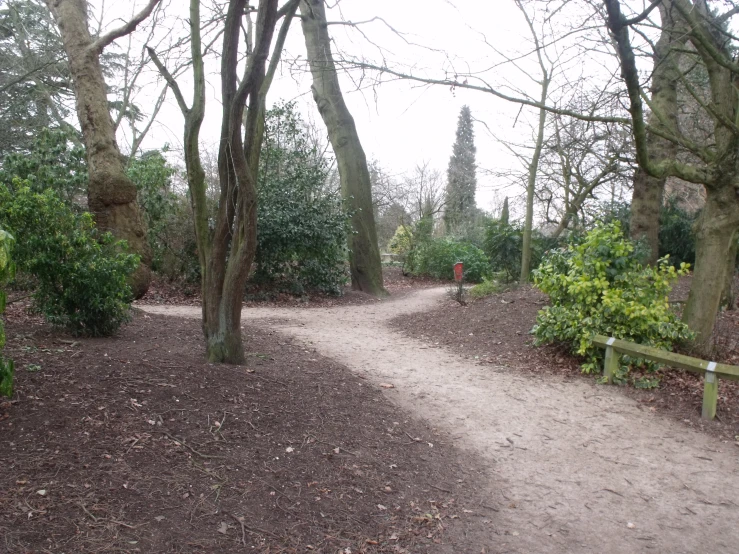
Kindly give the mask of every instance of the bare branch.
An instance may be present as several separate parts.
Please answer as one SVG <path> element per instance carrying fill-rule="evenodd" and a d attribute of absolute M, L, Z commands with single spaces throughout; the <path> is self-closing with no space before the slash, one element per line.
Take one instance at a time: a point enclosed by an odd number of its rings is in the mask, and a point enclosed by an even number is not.
<path fill-rule="evenodd" d="M 187 114 L 190 110 L 177 82 L 173 76 L 159 58 L 153 48 L 146 46 L 147 52 L 162 76 L 172 90 L 182 113 Z"/>
<path fill-rule="evenodd" d="M 661 4 L 662 0 L 653 0 L 649 7 L 643 12 L 639 15 L 630 19 L 625 20 L 624 24 L 628 26 L 634 25 L 642 21 L 647 18 L 654 9 Z"/>
<path fill-rule="evenodd" d="M 598 116 L 579 113 L 571 110 L 559 108 L 524 98 L 516 97 L 503 93 L 487 84 L 483 85 L 470 84 L 467 80 L 459 81 L 458 77 L 441 79 L 420 77 L 410 73 L 406 73 L 382 66 L 360 61 L 343 61 L 344 65 L 352 67 L 371 70 L 403 79 L 434 85 L 440 85 L 455 88 L 462 88 L 487 93 L 509 102 L 520 104 L 547 111 L 547 112 L 571 117 L 585 121 L 615 123 L 627 125 L 631 123 L 629 119 L 624 117 Z"/>
<path fill-rule="evenodd" d="M 124 25 L 101 36 L 89 46 L 88 51 L 100 54 L 105 47 L 114 41 L 133 32 L 138 26 L 142 22 L 149 17 L 155 8 L 162 0 L 150 0 L 145 8 Z"/>

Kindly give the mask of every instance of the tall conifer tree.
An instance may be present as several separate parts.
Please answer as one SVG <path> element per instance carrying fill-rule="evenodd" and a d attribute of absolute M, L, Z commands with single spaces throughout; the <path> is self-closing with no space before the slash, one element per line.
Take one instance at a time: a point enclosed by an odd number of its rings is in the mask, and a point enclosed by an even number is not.
<path fill-rule="evenodd" d="M 453 231 L 463 224 L 473 220 L 476 210 L 475 194 L 476 190 L 476 148 L 474 144 L 474 133 L 471 112 L 468 106 L 463 106 L 459 115 L 455 141 L 452 155 L 449 162 L 447 179 L 447 204 L 444 218 L 447 231 Z"/>

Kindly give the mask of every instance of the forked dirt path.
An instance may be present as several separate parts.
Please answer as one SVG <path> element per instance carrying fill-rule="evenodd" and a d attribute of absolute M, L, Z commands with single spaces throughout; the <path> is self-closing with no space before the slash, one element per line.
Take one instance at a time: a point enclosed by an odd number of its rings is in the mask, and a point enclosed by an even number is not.
<path fill-rule="evenodd" d="M 488 505 L 500 510 L 491 517 L 490 543 L 484 552 L 555 553 L 659 553 L 739 553 L 739 451 L 734 444 L 726 444 L 643 409 L 636 402 L 612 389 L 585 382 L 522 375 L 505 367 L 483 366 L 440 348 L 400 335 L 386 324 L 397 315 L 432 309 L 446 292 L 442 289 L 426 289 L 398 299 L 372 304 L 321 309 L 245 308 L 244 320 L 260 320 L 274 330 L 292 336 L 374 382 L 394 384 L 386 395 L 402 408 L 424 418 L 453 439 L 456 446 L 473 451 L 489 466 L 490 481 L 478 485 L 489 493 Z M 145 311 L 184 317 L 201 317 L 198 307 L 142 306 Z M 464 545 L 455 545 L 459 552 L 467 552 Z"/>

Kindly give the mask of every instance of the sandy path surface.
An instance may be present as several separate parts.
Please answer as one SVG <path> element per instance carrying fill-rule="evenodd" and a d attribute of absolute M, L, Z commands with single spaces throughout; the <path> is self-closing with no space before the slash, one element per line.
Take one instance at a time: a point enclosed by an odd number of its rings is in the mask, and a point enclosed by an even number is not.
<path fill-rule="evenodd" d="M 402 408 L 425 419 L 452 438 L 457 447 L 475 452 L 490 469 L 490 481 L 479 486 L 490 493 L 489 505 L 500 509 L 491 519 L 490 545 L 484 552 L 557 553 L 648 553 L 739 553 L 739 449 L 650 412 L 612 388 L 551 377 L 521 375 L 509 368 L 480 365 L 440 348 L 402 336 L 388 327 L 387 322 L 400 314 L 432 309 L 446 291 L 428 288 L 401 298 L 373 304 L 322 309 L 245 308 L 244 321 L 262 319 L 268 327 L 296 338 L 376 383 L 391 383 L 396 387 L 386 391 L 389 398 Z M 200 318 L 198 307 L 141 306 L 143 310 L 167 315 Z"/>

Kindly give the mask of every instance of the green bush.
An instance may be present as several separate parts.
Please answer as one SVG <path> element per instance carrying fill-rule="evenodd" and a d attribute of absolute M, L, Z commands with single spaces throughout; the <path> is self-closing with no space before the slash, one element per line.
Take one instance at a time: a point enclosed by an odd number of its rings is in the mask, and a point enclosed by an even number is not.
<path fill-rule="evenodd" d="M 492 270 L 499 273 L 501 279 L 505 282 L 515 281 L 520 277 L 522 253 L 523 232 L 519 226 L 510 224 L 499 220 L 489 220 L 485 228 L 484 251 L 490 261 Z"/>
<path fill-rule="evenodd" d="M 413 229 L 408 225 L 399 225 L 396 230 L 388 245 L 390 252 L 400 255 L 407 255 L 413 244 Z"/>
<path fill-rule="evenodd" d="M 35 138 L 33 150 L 29 153 L 8 155 L 3 159 L 0 169 L 0 181 L 12 190 L 13 186 L 13 178 L 18 178 L 34 192 L 41 192 L 52 188 L 68 205 L 74 205 L 75 200 L 86 193 L 87 175 L 87 168 L 84 148 L 74 143 L 70 133 L 60 130 L 51 130 L 45 129 Z"/>
<path fill-rule="evenodd" d="M 517 281 L 520 277 L 523 243 L 523 230 L 519 225 L 507 223 L 501 220 L 488 220 L 485 229 L 485 236 L 483 244 L 483 250 L 488 257 L 493 271 L 497 273 L 502 281 L 507 283 Z M 546 237 L 535 231 L 532 234 L 532 253 L 531 266 L 532 270 L 538 267 L 545 253 L 554 248 L 558 247 L 563 241 L 559 239 Z"/>
<path fill-rule="evenodd" d="M 5 344 L 5 336 L 3 320 L 0 317 L 0 396 L 4 396 L 9 398 L 13 396 L 14 365 L 12 360 L 6 360 L 2 355 L 2 350 Z M 14 240 L 12 236 L 4 230 L 0 229 L 0 286 L 13 277 L 14 267 L 11 258 L 11 251 Z M 6 301 L 6 294 L 4 290 L 0 288 L 0 315 L 4 312 Z"/>
<path fill-rule="evenodd" d="M 454 276 L 453 266 L 458 262 L 464 262 L 464 281 L 476 283 L 482 281 L 484 277 L 489 275 L 489 264 L 484 252 L 473 245 L 448 238 L 438 238 L 431 240 L 419 247 L 414 264 L 414 273 L 421 275 L 427 275 L 441 279 L 453 280 Z"/>
<path fill-rule="evenodd" d="M 502 292 L 503 288 L 500 284 L 495 281 L 483 277 L 483 281 L 471 288 L 467 291 L 469 295 L 474 298 L 481 298 Z"/>
<path fill-rule="evenodd" d="M 16 178 L 13 193 L 6 187 L 0 184 L 0 224 L 18 237 L 12 253 L 18 269 L 34 276 L 37 282 L 34 298 L 34 306 L 52 324 L 64 326 L 72 333 L 98 336 L 111 335 L 129 318 L 132 295 L 127 280 L 138 264 L 138 257 L 124 252 L 124 243 L 117 241 L 108 233 L 98 236 L 90 213 L 75 214 L 52 189 L 36 194 Z"/>
<path fill-rule="evenodd" d="M 583 372 L 597 371 L 604 354 L 603 350 L 592 344 L 594 335 L 600 334 L 660 348 L 671 349 L 674 342 L 691 338 L 691 332 L 670 307 L 668 299 L 672 281 L 688 270 L 684 264 L 678 271 L 663 258 L 656 267 L 643 267 L 634 255 L 635 245 L 624 237 L 618 222 L 598 225 L 585 236 L 580 244 L 550 252 L 534 275 L 534 284 L 550 297 L 551 305 L 540 311 L 533 331 L 537 344 L 561 342 L 570 344 L 574 353 L 584 359 Z"/>
<path fill-rule="evenodd" d="M 175 226 L 173 221 L 177 212 L 179 198 L 172 190 L 172 177 L 176 171 L 168 164 L 162 152 L 154 150 L 143 153 L 141 156 L 128 160 L 127 175 L 136 186 L 138 191 L 137 198 L 147 225 L 147 239 L 152 251 L 152 262 L 151 269 L 159 273 L 165 272 L 169 263 L 168 254 L 176 250 L 172 248 L 173 244 L 179 242 L 176 238 L 169 236 Z"/>
<path fill-rule="evenodd" d="M 427 216 L 421 218 L 410 227 L 406 226 L 406 230 L 409 231 L 409 241 L 405 256 L 403 263 L 403 274 L 410 273 L 417 274 L 420 260 L 420 253 L 432 240 L 434 222 L 432 216 Z"/>
<path fill-rule="evenodd" d="M 266 116 L 265 133 L 260 162 L 260 175 L 258 193 L 257 271 L 254 280 L 279 284 L 296 294 L 312 289 L 340 295 L 347 280 L 347 250 L 348 214 L 343 207 L 340 193 L 326 185 L 329 171 L 328 163 L 315 144 L 311 142 L 293 104 L 282 104 L 269 111 Z"/>

